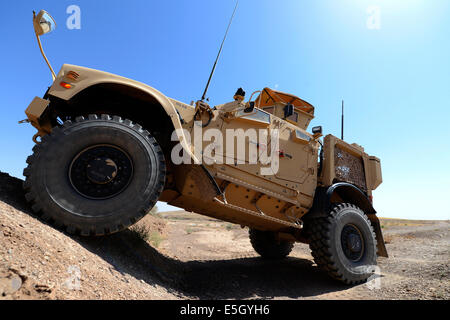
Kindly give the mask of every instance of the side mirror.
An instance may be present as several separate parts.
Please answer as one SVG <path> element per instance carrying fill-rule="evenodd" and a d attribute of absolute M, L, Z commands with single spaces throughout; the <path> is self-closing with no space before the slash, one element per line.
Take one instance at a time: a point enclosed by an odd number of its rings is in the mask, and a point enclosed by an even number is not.
<path fill-rule="evenodd" d="M 53 82 L 56 78 L 56 75 L 54 71 L 43 50 L 40 38 L 40 36 L 55 30 L 56 26 L 56 22 L 45 10 L 41 10 L 37 16 L 34 10 L 33 13 L 33 23 L 34 29 L 39 47 L 42 55 L 48 66 L 52 74 Z"/>
<path fill-rule="evenodd" d="M 36 35 L 39 36 L 48 33 L 56 29 L 56 23 L 54 19 L 45 10 L 41 10 L 37 15 L 33 11 L 33 24 Z"/>
<path fill-rule="evenodd" d="M 322 136 L 322 126 L 316 126 L 312 128 L 312 132 L 315 139 L 316 139 Z"/>
<path fill-rule="evenodd" d="M 294 106 L 292 104 L 288 103 L 284 108 L 284 117 L 285 119 L 293 115 L 294 113 Z"/>
<path fill-rule="evenodd" d="M 316 126 L 312 128 L 312 133 L 315 134 L 319 133 L 322 134 L 322 126 Z"/>

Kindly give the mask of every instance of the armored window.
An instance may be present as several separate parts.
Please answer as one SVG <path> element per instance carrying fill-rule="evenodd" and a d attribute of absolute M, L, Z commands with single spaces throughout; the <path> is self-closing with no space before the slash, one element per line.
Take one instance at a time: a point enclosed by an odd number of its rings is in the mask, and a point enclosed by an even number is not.
<path fill-rule="evenodd" d="M 275 114 L 274 113 L 275 108 L 273 106 L 271 107 L 267 107 L 263 108 L 263 110 L 271 114 Z"/>
<path fill-rule="evenodd" d="M 294 112 L 291 116 L 287 117 L 287 120 L 294 121 L 294 122 L 298 122 L 298 113 L 296 112 Z"/>

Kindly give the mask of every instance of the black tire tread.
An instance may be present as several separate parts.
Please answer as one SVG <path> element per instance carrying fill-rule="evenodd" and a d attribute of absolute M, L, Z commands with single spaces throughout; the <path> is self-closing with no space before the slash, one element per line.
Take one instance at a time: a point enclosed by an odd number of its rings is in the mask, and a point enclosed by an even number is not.
<path fill-rule="evenodd" d="M 33 148 L 33 154 L 27 158 L 27 162 L 28 166 L 24 169 L 23 174 L 26 177 L 23 186 L 25 193 L 25 198 L 30 205 L 34 213 L 41 217 L 46 222 L 70 234 L 97 236 L 111 234 L 127 228 L 139 220 L 153 208 L 157 201 L 160 193 L 164 190 L 166 167 L 163 151 L 155 139 L 148 131 L 137 125 L 128 119 L 124 120 L 120 117 L 101 114 L 99 118 L 96 114 L 90 114 L 87 118 L 80 116 L 75 118 L 75 121 L 68 120 L 63 123 L 61 127 L 54 127 L 51 133 L 43 137 L 40 144 L 36 144 Z M 68 128 L 76 124 L 89 120 L 99 120 L 116 122 L 127 125 L 137 131 L 151 144 L 155 147 L 158 157 L 159 165 L 161 169 L 156 180 L 158 184 L 155 188 L 157 191 L 149 203 L 142 204 L 135 216 L 130 219 L 127 219 L 100 229 L 93 227 L 87 227 L 83 229 L 77 228 L 57 219 L 49 214 L 45 213 L 49 211 L 45 202 L 40 200 L 37 195 L 33 181 L 33 177 L 35 173 L 35 161 L 45 152 L 47 144 L 64 134 L 62 128 Z"/>
<path fill-rule="evenodd" d="M 308 229 L 310 241 L 309 245 L 315 262 L 320 269 L 326 272 L 333 278 L 346 284 L 353 285 L 365 282 L 367 279 L 348 279 L 344 276 L 344 272 L 340 270 L 333 254 L 330 249 L 330 243 L 332 240 L 330 236 L 330 229 L 332 226 L 332 221 L 335 217 L 337 213 L 345 208 L 351 207 L 359 211 L 370 227 L 373 238 L 375 239 L 375 233 L 368 217 L 355 205 L 348 203 L 339 203 L 341 204 L 334 205 L 331 210 L 329 216 L 317 218 L 309 222 Z"/>
<path fill-rule="evenodd" d="M 250 228 L 249 231 L 249 236 L 251 244 L 255 251 L 264 258 L 269 259 L 282 259 L 288 256 L 293 249 L 294 243 L 284 240 L 276 241 L 275 236 L 272 232 L 258 230 Z"/>

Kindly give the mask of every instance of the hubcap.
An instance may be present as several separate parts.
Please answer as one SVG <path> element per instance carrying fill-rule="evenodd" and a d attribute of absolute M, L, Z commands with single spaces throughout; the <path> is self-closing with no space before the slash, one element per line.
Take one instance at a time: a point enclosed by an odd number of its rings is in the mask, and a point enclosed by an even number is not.
<path fill-rule="evenodd" d="M 77 192 L 83 196 L 92 199 L 104 199 L 112 197 L 118 194 L 126 188 L 131 180 L 133 173 L 133 168 L 131 159 L 124 151 L 117 147 L 109 145 L 98 145 L 82 150 L 73 160 L 69 169 L 69 178 L 72 185 Z"/>
<path fill-rule="evenodd" d="M 118 169 L 116 163 L 112 159 L 104 157 L 99 157 L 90 161 L 87 167 L 87 171 L 86 173 L 88 178 L 94 183 L 100 184 L 104 184 L 110 182 L 116 177 Z"/>
<path fill-rule="evenodd" d="M 357 227 L 351 224 L 344 225 L 341 235 L 341 243 L 343 251 L 346 257 L 350 260 L 355 262 L 360 261 L 364 253 L 364 240 L 361 233 Z"/>

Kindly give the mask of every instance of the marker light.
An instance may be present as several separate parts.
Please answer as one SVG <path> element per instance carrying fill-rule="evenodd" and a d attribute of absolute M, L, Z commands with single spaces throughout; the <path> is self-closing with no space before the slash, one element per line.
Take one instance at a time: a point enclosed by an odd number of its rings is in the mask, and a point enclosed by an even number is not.
<path fill-rule="evenodd" d="M 60 84 L 63 88 L 70 89 L 72 87 L 71 84 L 64 82 L 60 82 Z"/>

